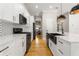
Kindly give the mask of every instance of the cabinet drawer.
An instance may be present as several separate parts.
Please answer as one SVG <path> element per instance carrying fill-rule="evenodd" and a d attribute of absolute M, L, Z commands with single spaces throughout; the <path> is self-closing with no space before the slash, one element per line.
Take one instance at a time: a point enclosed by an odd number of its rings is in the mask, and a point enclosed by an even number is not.
<path fill-rule="evenodd" d="M 65 46 L 68 47 L 69 47 L 70 44 L 63 39 L 64 38 L 57 37 L 57 46 L 60 47 L 64 48 Z"/>
<path fill-rule="evenodd" d="M 63 55 L 70 55 L 70 52 L 69 54 L 70 50 L 70 44 L 62 39 L 63 38 L 58 38 L 57 41 L 57 50 Z"/>
<path fill-rule="evenodd" d="M 57 48 L 55 44 L 49 39 L 49 47 L 51 51 L 53 54 L 54 55 L 58 54 L 56 52 Z"/>

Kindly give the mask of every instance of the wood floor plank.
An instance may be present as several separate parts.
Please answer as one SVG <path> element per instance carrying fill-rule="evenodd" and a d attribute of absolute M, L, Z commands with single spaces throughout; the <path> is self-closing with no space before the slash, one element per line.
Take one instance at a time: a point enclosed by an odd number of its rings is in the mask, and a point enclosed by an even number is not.
<path fill-rule="evenodd" d="M 31 48 L 29 50 L 27 54 L 24 55 L 26 56 L 52 56 L 52 54 L 50 50 L 47 46 L 44 40 L 40 38 L 37 36 L 36 35 L 36 39 L 32 41 Z"/>

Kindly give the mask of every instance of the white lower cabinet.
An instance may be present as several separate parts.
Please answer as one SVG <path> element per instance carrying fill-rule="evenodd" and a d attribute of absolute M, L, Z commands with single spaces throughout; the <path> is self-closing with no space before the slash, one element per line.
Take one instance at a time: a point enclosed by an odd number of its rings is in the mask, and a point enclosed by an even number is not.
<path fill-rule="evenodd" d="M 67 42 L 59 38 L 57 38 L 57 44 L 54 44 L 49 38 L 49 47 L 53 54 L 53 55 L 58 56 L 69 56 L 70 54 L 70 44 Z"/>
<path fill-rule="evenodd" d="M 23 56 L 25 54 L 26 50 L 26 34 L 17 34 L 13 35 L 13 40 L 10 42 L 5 43 L 7 44 L 0 45 L 0 56 Z"/>
<path fill-rule="evenodd" d="M 23 56 L 25 54 L 26 50 L 26 40 L 23 40 L 22 45 L 22 49 L 23 47 L 22 52 L 23 50 Z"/>
<path fill-rule="evenodd" d="M 26 34 L 22 35 L 21 40 L 22 38 L 22 55 L 24 55 L 26 51 Z"/>
<path fill-rule="evenodd" d="M 49 47 L 51 51 L 53 54 L 54 55 L 58 54 L 56 53 L 57 51 L 56 50 L 57 48 L 55 44 L 49 39 Z"/>
<path fill-rule="evenodd" d="M 72 42 L 66 41 L 66 38 L 60 37 L 57 36 L 57 45 L 56 43 L 55 45 L 51 39 L 49 39 L 49 47 L 51 51 L 53 54 L 53 55 L 58 56 L 79 56 L 79 42 Z"/>
<path fill-rule="evenodd" d="M 63 38 L 57 38 L 57 49 L 58 53 L 59 53 L 63 56 L 69 56 L 70 54 L 70 44 L 62 39 Z"/>
<path fill-rule="evenodd" d="M 22 41 L 20 40 L 18 41 L 14 41 L 11 46 L 10 49 L 9 54 L 12 56 L 21 56 L 22 54 Z"/>
<path fill-rule="evenodd" d="M 12 53 L 17 56 L 18 55 L 18 56 L 21 56 L 25 54 L 26 51 L 26 34 L 17 34 L 15 35 L 15 42 L 13 46 L 15 46 L 13 47 L 14 49 L 13 51 L 17 51 L 15 53 Z M 15 48 L 14 47 L 15 47 Z"/>

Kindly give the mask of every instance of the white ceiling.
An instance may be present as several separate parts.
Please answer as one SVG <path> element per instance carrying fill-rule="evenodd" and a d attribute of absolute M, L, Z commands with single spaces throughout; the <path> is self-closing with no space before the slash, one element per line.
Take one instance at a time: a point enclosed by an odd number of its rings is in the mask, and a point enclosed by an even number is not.
<path fill-rule="evenodd" d="M 40 14 L 43 10 L 50 9 L 57 9 L 60 15 L 61 11 L 61 4 L 59 3 L 26 3 L 24 4 L 27 9 L 31 15 L 36 16 Z M 63 3 L 62 6 L 62 13 L 66 13 L 70 11 L 72 7 L 73 7 L 77 4 L 75 3 Z M 38 8 L 35 8 L 36 5 L 38 5 Z M 49 8 L 50 4 L 52 7 L 53 8 Z"/>

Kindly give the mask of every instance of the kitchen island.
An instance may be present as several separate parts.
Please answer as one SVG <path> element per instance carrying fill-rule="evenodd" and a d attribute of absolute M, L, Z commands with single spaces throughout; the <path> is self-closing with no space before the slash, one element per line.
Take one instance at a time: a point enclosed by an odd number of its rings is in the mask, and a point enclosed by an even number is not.
<path fill-rule="evenodd" d="M 57 38 L 57 44 L 54 44 L 49 38 L 49 47 L 52 52 L 55 56 L 79 56 L 79 34 L 71 33 L 65 33 L 64 36 L 56 36 Z"/>

